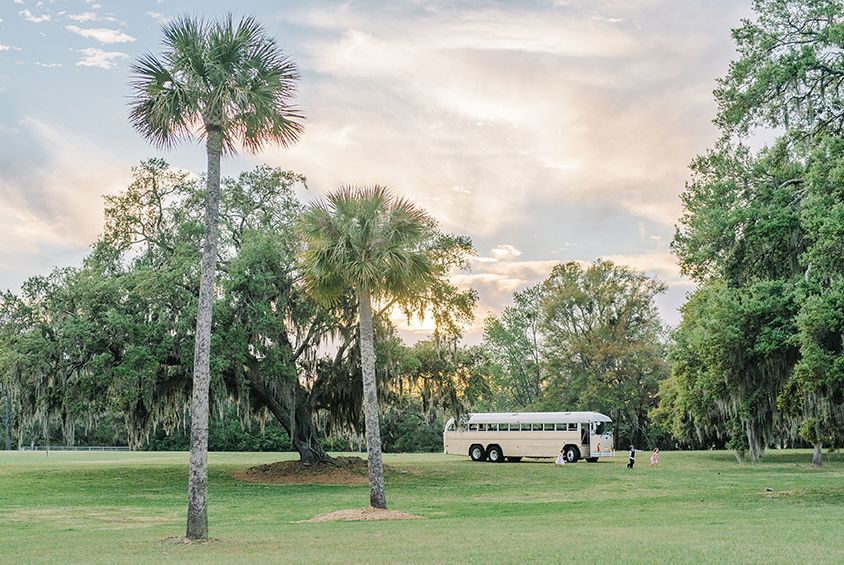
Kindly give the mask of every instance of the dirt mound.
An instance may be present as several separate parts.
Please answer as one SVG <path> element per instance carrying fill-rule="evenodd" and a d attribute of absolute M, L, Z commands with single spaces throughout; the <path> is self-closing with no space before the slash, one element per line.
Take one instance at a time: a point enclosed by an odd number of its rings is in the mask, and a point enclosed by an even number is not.
<path fill-rule="evenodd" d="M 319 515 L 309 520 L 301 521 L 305 522 L 353 521 L 386 520 L 399 520 L 418 519 L 421 517 L 412 514 L 375 508 L 371 508 L 341 510 Z"/>
<path fill-rule="evenodd" d="M 356 457 L 336 457 L 333 461 L 324 463 L 306 464 L 299 461 L 284 461 L 260 465 L 236 471 L 231 475 L 235 478 L 242 481 L 255 483 L 276 484 L 368 484 L 368 473 L 366 460 Z"/>

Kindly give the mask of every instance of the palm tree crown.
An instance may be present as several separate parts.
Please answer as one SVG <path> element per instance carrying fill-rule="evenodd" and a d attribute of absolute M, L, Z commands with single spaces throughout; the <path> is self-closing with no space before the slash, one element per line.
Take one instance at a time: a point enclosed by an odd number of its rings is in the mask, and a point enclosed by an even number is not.
<path fill-rule="evenodd" d="M 298 122 L 303 116 L 290 104 L 298 77 L 295 65 L 283 55 L 273 39 L 267 36 L 263 28 L 255 19 L 248 17 L 235 24 L 229 16 L 219 23 L 187 17 L 176 19 L 162 27 L 164 50 L 160 59 L 150 54 L 143 55 L 131 68 L 134 74 L 130 116 L 131 123 L 142 135 L 159 147 L 168 147 L 182 140 L 198 137 L 204 139 L 210 129 L 221 131 L 224 151 L 234 152 L 238 140 L 247 150 L 256 151 L 266 142 L 274 142 L 286 147 L 296 141 L 303 126 Z"/>
<path fill-rule="evenodd" d="M 325 201 L 310 205 L 304 216 L 301 229 L 306 245 L 303 255 L 306 282 L 312 295 L 326 303 L 334 303 L 349 289 L 370 291 L 374 297 L 387 296 L 396 298 L 409 297 L 431 284 L 437 272 L 426 245 L 431 235 L 434 222 L 425 212 L 407 200 L 393 197 L 384 186 L 376 186 L 369 188 L 345 187 L 329 195 Z"/>

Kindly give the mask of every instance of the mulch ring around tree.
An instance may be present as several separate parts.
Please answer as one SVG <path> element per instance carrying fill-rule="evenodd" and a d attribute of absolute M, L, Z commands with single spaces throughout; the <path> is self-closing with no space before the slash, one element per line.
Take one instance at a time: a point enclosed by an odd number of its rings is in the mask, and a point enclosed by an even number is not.
<path fill-rule="evenodd" d="M 336 521 L 360 521 L 383 520 L 400 520 L 417 519 L 422 518 L 419 516 L 393 510 L 388 510 L 372 507 L 360 509 L 349 509 L 336 511 L 319 515 L 311 519 L 298 522 L 299 523 L 327 522 Z"/>
<path fill-rule="evenodd" d="M 283 461 L 255 466 L 242 470 L 235 471 L 232 475 L 235 479 L 251 483 L 274 484 L 324 484 L 357 485 L 368 484 L 367 460 L 356 457 L 337 457 L 330 462 L 322 463 L 306 464 L 299 461 Z"/>

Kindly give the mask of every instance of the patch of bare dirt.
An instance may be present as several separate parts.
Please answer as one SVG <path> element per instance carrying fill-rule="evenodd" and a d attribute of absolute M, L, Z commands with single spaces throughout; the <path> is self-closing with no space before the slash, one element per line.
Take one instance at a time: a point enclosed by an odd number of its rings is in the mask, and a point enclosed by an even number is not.
<path fill-rule="evenodd" d="M 246 482 L 269 484 L 327 484 L 356 485 L 368 483 L 368 473 L 366 460 L 356 457 L 337 457 L 333 461 L 325 463 L 305 464 L 299 461 L 284 461 L 260 465 L 236 471 L 231 475 L 236 479 Z"/>
<path fill-rule="evenodd" d="M 220 543 L 221 540 L 213 538 L 208 538 L 201 540 L 192 540 L 188 538 L 184 537 L 169 537 L 161 541 L 162 544 L 189 545 L 200 544 L 204 545 Z"/>
<path fill-rule="evenodd" d="M 369 507 L 370 508 L 340 510 L 319 515 L 311 519 L 302 521 L 305 522 L 354 521 L 387 520 L 399 520 L 418 519 L 422 517 L 402 512 Z"/>

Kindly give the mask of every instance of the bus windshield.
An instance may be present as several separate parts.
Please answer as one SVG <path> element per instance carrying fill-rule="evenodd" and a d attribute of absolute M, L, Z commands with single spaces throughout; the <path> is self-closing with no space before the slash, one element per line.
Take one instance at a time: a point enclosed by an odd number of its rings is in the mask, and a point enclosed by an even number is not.
<path fill-rule="evenodd" d="M 612 434 L 613 430 L 613 426 L 612 422 L 597 422 L 595 425 L 595 435 L 605 435 Z"/>

